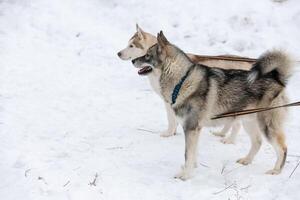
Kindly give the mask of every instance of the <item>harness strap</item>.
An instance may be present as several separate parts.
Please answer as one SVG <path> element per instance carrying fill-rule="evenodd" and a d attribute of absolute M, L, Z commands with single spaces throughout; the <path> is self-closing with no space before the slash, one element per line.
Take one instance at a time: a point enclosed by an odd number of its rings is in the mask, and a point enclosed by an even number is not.
<path fill-rule="evenodd" d="M 173 90 L 171 98 L 172 98 L 172 104 L 175 104 L 181 88 L 184 82 L 188 76 L 190 72 L 195 65 L 195 64 L 191 66 L 186 73 L 181 79 L 179 82 L 179 83 L 176 84 Z"/>

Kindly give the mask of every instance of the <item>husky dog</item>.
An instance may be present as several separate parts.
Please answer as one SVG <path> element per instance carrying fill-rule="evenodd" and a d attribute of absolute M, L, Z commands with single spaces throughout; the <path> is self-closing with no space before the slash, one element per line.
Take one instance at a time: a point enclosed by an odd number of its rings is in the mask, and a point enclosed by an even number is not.
<path fill-rule="evenodd" d="M 196 162 L 196 152 L 199 134 L 202 127 L 207 126 L 226 121 L 230 123 L 234 118 L 218 120 L 210 120 L 216 115 L 222 113 L 247 109 L 287 104 L 287 98 L 285 94 L 285 89 L 290 72 L 290 64 L 288 56 L 282 52 L 274 50 L 266 53 L 261 56 L 253 66 L 250 71 L 215 68 L 211 68 L 204 65 L 194 63 L 190 59 L 184 52 L 169 42 L 161 31 L 157 36 L 158 43 L 149 49 L 145 56 L 133 60 L 133 63 L 144 68 L 151 67 L 152 69 L 151 73 L 156 73 L 159 78 L 159 87 L 165 102 L 171 106 L 178 120 L 181 124 L 184 130 L 185 138 L 185 163 L 180 172 L 174 177 L 184 180 L 189 178 Z M 266 172 L 269 174 L 279 174 L 285 163 L 287 151 L 283 129 L 283 125 L 286 109 L 278 109 L 249 115 L 243 119 L 243 125 L 251 140 L 251 147 L 249 153 L 244 157 L 236 161 L 244 165 L 250 164 L 261 146 L 261 131 L 273 147 L 277 155 L 277 159 L 274 168 Z"/>
<path fill-rule="evenodd" d="M 136 32 L 133 37 L 128 41 L 128 46 L 124 49 L 117 53 L 119 57 L 124 60 L 132 60 L 138 57 L 144 56 L 150 47 L 157 43 L 157 38 L 153 35 L 144 31 L 136 24 Z M 208 56 L 188 54 L 188 56 L 193 62 L 213 67 L 241 69 L 249 70 L 256 59 L 247 58 L 234 56 Z M 214 132 L 214 135 L 224 137 L 229 130 L 232 129 L 231 135 L 228 137 L 221 140 L 224 143 L 234 143 L 237 134 L 241 126 L 239 120 L 235 120 L 234 122 L 226 124 L 223 129 L 219 132 Z M 165 102 L 165 107 L 167 112 L 168 124 L 168 129 L 160 134 L 161 136 L 166 137 L 174 135 L 176 133 L 177 123 L 175 115 L 170 105 Z M 155 73 L 149 73 L 148 77 L 151 85 L 154 91 L 161 97 L 159 86 L 159 76 Z M 143 68 L 139 70 L 139 74 L 145 74 L 151 71 L 151 68 Z M 136 66 L 139 68 L 141 66 Z"/>

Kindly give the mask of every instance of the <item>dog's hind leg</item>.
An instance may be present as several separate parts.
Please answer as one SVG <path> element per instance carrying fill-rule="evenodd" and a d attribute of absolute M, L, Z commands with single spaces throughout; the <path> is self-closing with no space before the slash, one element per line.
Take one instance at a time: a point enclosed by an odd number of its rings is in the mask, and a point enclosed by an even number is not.
<path fill-rule="evenodd" d="M 276 175 L 274 174 L 279 174 L 284 166 L 286 160 L 287 152 L 287 147 L 285 143 L 285 137 L 283 133 L 284 132 L 276 132 L 272 138 L 270 139 L 269 140 L 271 144 L 276 152 L 277 158 L 275 165 L 273 169 L 266 172 L 267 174 Z"/>
<path fill-rule="evenodd" d="M 176 174 L 174 178 L 178 178 L 182 180 L 186 180 L 190 177 L 196 162 L 197 153 L 198 137 L 199 139 L 200 130 L 201 129 L 197 128 L 193 130 L 185 130 L 185 163 L 181 170 L 178 174 Z"/>
<path fill-rule="evenodd" d="M 216 136 L 222 137 L 226 136 L 227 132 L 232 128 L 233 121 L 229 121 L 231 122 L 226 123 L 223 128 L 220 132 L 214 132 L 212 133 Z"/>
<path fill-rule="evenodd" d="M 235 142 L 237 135 L 240 130 L 241 126 L 241 122 L 238 120 L 234 120 L 236 121 L 233 121 L 232 129 L 230 135 L 228 137 L 221 139 L 221 142 L 225 144 L 233 144 Z"/>
<path fill-rule="evenodd" d="M 282 130 L 282 122 L 284 115 L 284 110 L 276 110 L 272 111 L 267 112 L 269 113 L 263 114 L 263 113 L 258 115 L 259 123 L 260 123 L 260 127 L 267 139 L 273 147 L 276 153 L 277 159 L 275 165 L 273 169 L 266 172 L 268 174 L 279 174 L 284 166 L 286 160 L 287 152 L 287 147 L 285 141 L 285 136 Z"/>
<path fill-rule="evenodd" d="M 243 158 L 237 160 L 237 162 L 241 164 L 246 165 L 250 164 L 255 156 L 259 150 L 261 146 L 262 141 L 261 140 L 261 136 L 260 131 L 258 125 L 256 121 L 245 121 L 244 119 L 243 124 L 243 126 L 245 130 L 249 136 L 251 140 L 251 146 L 250 150 L 247 155 Z"/>
<path fill-rule="evenodd" d="M 169 104 L 165 103 L 165 107 L 167 112 L 168 125 L 168 129 L 160 134 L 161 137 L 167 137 L 172 136 L 176 134 L 177 125 L 178 125 L 176 118 L 176 116 L 173 110 Z"/>

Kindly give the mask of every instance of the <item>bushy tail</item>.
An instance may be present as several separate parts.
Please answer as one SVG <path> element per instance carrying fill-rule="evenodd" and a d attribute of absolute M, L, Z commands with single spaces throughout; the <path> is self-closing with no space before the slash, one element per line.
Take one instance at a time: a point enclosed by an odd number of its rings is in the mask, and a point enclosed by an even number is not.
<path fill-rule="evenodd" d="M 272 50 L 274 51 L 269 51 L 260 56 L 256 62 L 253 66 L 252 70 L 256 70 L 259 71 L 260 75 L 265 75 L 270 73 L 270 75 L 279 81 L 280 81 L 284 86 L 291 73 L 291 61 L 288 55 L 282 51 L 276 50 Z"/>

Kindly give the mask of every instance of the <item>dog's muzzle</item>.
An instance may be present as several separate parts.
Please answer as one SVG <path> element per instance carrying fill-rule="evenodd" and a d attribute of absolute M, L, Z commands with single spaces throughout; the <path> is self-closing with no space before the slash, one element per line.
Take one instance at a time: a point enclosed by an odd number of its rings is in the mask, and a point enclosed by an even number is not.
<path fill-rule="evenodd" d="M 139 75 L 146 75 L 152 71 L 152 67 L 149 65 L 145 63 L 141 65 L 140 66 L 137 62 L 137 59 L 133 59 L 135 60 L 132 60 L 132 63 L 135 67 L 140 68 L 138 72 Z"/>

